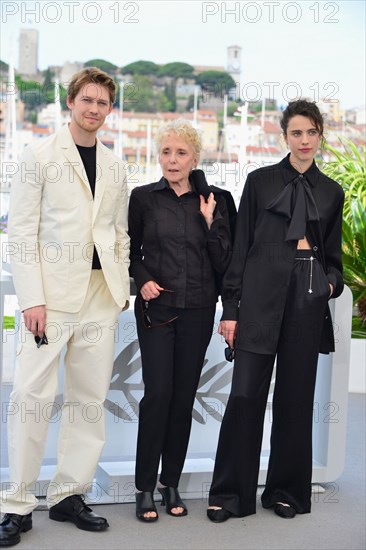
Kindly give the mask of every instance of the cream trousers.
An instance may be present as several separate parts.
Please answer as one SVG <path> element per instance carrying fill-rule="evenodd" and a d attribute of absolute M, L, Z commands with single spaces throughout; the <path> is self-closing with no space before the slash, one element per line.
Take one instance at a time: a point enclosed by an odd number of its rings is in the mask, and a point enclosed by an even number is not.
<path fill-rule="evenodd" d="M 114 359 L 114 335 L 120 309 L 110 293 L 101 270 L 92 270 L 86 297 L 80 312 L 72 314 L 58 311 L 47 310 L 46 332 L 49 344 L 37 348 L 33 335 L 23 328 L 17 351 L 17 361 L 13 388 L 8 409 L 8 445 L 10 481 L 1 494 L 1 512 L 6 513 L 28 514 L 37 506 L 37 498 L 29 489 L 37 481 L 42 463 L 49 420 L 57 391 L 60 354 L 66 345 L 64 380 L 63 403 L 60 415 L 59 440 L 56 472 L 47 490 L 47 501 L 49 508 L 69 495 L 85 493 L 92 483 L 97 465 L 105 440 L 104 402 L 108 392 Z"/>

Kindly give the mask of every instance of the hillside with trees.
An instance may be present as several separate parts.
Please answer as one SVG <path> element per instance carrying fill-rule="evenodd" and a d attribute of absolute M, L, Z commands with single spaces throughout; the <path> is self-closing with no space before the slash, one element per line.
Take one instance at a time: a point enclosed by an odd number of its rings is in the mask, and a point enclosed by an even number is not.
<path fill-rule="evenodd" d="M 90 59 L 84 63 L 84 67 L 95 66 L 106 72 L 120 85 L 116 98 L 116 106 L 120 103 L 119 91 L 122 84 L 124 92 L 123 97 L 123 109 L 138 112 L 179 112 L 193 110 L 193 94 L 192 90 L 196 85 L 203 91 L 207 91 L 217 97 L 235 87 L 235 82 L 228 73 L 217 71 L 207 71 L 197 75 L 193 66 L 187 63 L 175 61 L 160 66 L 148 60 L 139 60 L 121 67 L 103 59 Z M 39 111 L 48 104 L 54 101 L 54 94 L 55 68 L 53 67 L 39 73 L 36 80 L 28 80 L 23 76 L 16 73 L 15 79 L 20 98 L 25 104 L 25 119 L 35 123 Z M 8 65 L 0 60 L 1 81 L 6 82 Z M 66 109 L 66 90 L 61 86 L 60 92 L 62 108 Z M 177 86 L 181 89 L 191 90 L 177 96 Z"/>

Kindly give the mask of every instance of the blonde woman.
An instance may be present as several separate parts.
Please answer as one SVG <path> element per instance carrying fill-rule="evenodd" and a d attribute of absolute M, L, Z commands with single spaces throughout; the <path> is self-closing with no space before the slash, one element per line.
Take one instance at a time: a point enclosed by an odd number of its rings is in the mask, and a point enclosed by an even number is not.
<path fill-rule="evenodd" d="M 225 271 L 231 256 L 231 240 L 229 220 L 225 198 L 215 188 L 215 195 L 207 184 L 203 171 L 197 169 L 202 145 L 199 134 L 188 121 L 182 119 L 170 122 L 160 129 L 155 140 L 163 175 L 160 181 L 136 188 L 132 191 L 129 207 L 129 232 L 131 240 L 131 259 L 130 274 L 134 278 L 138 292 L 135 301 L 135 314 L 141 354 L 144 395 L 140 403 L 136 464 L 136 514 L 138 519 L 145 522 L 154 522 L 159 518 L 152 494 L 156 486 L 160 459 L 162 467 L 157 488 L 169 514 L 176 517 L 186 516 L 187 509 L 178 492 L 178 486 L 187 450 L 190 435 L 193 405 L 207 347 L 211 339 L 216 304 L 218 296 L 217 277 Z"/>

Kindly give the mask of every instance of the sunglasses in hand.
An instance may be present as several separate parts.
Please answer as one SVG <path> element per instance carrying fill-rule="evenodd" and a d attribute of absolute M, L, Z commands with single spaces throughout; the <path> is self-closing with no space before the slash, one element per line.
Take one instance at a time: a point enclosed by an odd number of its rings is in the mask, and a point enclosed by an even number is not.
<path fill-rule="evenodd" d="M 234 360 L 235 356 L 235 349 L 230 347 L 231 346 L 227 345 L 229 346 L 224 349 L 225 357 L 226 361 L 231 362 Z"/>
<path fill-rule="evenodd" d="M 38 336 L 38 335 L 34 337 L 38 349 L 43 345 L 48 345 L 48 340 L 46 334 L 42 334 L 44 335 L 42 337 Z"/>
<path fill-rule="evenodd" d="M 177 316 L 176 316 L 164 322 L 155 324 L 152 322 L 149 310 L 149 301 L 141 299 L 141 307 L 143 318 L 145 328 L 149 328 L 148 329 L 160 327 L 168 324 L 174 321 L 179 317 Z M 175 291 L 171 290 L 165 289 L 160 292 L 167 292 L 171 293 Z"/>

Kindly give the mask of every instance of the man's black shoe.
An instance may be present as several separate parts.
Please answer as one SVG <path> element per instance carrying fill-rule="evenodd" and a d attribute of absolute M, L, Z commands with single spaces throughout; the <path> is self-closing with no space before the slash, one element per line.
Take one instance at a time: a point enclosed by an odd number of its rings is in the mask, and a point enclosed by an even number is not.
<path fill-rule="evenodd" d="M 57 504 L 51 507 L 49 511 L 49 518 L 58 521 L 71 521 L 80 529 L 88 531 L 104 531 L 109 525 L 106 519 L 95 514 L 85 503 L 81 495 L 73 495 L 64 499 Z"/>
<path fill-rule="evenodd" d="M 13 513 L 8 513 L 4 515 L 4 516 L 2 521 L 0 525 L 0 547 L 14 546 L 20 542 L 21 538 L 19 533 L 29 531 L 32 527 L 32 513 L 25 515 L 21 515 Z"/>

